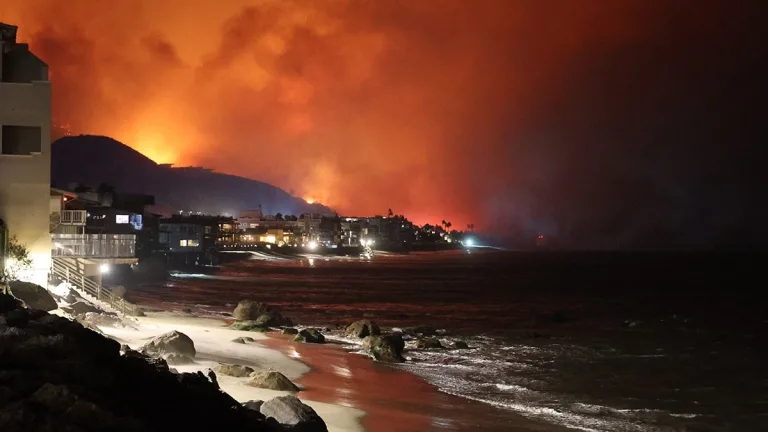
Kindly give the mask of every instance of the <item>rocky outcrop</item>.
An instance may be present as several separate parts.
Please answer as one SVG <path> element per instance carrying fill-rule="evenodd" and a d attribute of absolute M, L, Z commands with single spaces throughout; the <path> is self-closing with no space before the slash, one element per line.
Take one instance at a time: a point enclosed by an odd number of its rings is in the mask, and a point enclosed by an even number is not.
<path fill-rule="evenodd" d="M 186 335 L 175 330 L 170 332 L 153 338 L 141 348 L 141 352 L 154 357 L 163 357 L 171 354 L 175 354 L 187 357 L 191 359 L 195 357 L 196 351 L 193 341 Z"/>
<path fill-rule="evenodd" d="M 283 329 L 282 334 L 295 335 L 299 333 L 300 332 L 296 329 L 291 327 L 288 327 Z"/>
<path fill-rule="evenodd" d="M 294 396 L 282 396 L 270 400 L 263 403 L 260 408 L 260 412 L 269 419 L 273 419 L 290 431 L 295 432 L 327 432 L 327 426 L 312 408 L 302 402 Z"/>
<path fill-rule="evenodd" d="M 462 341 L 455 341 L 453 344 L 453 348 L 458 349 L 468 349 L 469 347 L 467 343 Z"/>
<path fill-rule="evenodd" d="M 198 430 L 267 431 L 273 430 L 260 413 L 247 409 L 217 387 L 214 377 L 201 374 L 172 374 L 160 360 L 145 359 L 140 353 L 124 347 L 122 356 L 120 344 L 85 328 L 79 323 L 39 311 L 22 309 L 8 296 L 0 294 L 0 431 L 152 431 L 194 431 Z"/>
<path fill-rule="evenodd" d="M 273 371 L 258 371 L 250 374 L 250 376 L 246 383 L 250 386 L 274 390 L 296 392 L 300 390 L 297 386 L 281 373 Z"/>
<path fill-rule="evenodd" d="M 325 338 L 320 332 L 315 329 L 303 329 L 295 336 L 293 340 L 294 342 L 315 343 L 325 343 Z"/>
<path fill-rule="evenodd" d="M 415 345 L 419 349 L 440 349 L 444 348 L 440 341 L 436 338 L 418 338 Z"/>
<path fill-rule="evenodd" d="M 368 336 L 363 339 L 362 344 L 363 349 L 373 358 L 378 361 L 392 363 L 399 363 L 406 360 L 401 356 L 405 345 L 402 337 L 398 334 L 392 334 L 380 336 Z"/>
<path fill-rule="evenodd" d="M 42 287 L 33 283 L 18 281 L 13 281 L 8 284 L 12 295 L 23 302 L 28 308 L 46 311 L 51 311 L 57 309 L 58 305 L 49 291 Z"/>
<path fill-rule="evenodd" d="M 214 369 L 218 374 L 236 377 L 247 377 L 253 373 L 255 370 L 247 366 L 231 364 L 220 364 Z"/>
<path fill-rule="evenodd" d="M 264 332 L 268 331 L 268 327 L 258 324 L 252 320 L 247 321 L 238 321 L 234 322 L 231 326 L 233 329 L 241 331 Z"/>
<path fill-rule="evenodd" d="M 84 314 L 76 316 L 76 320 L 88 326 L 117 327 L 117 328 L 126 327 L 125 323 L 114 313 L 100 312 L 102 313 L 88 312 Z"/>
<path fill-rule="evenodd" d="M 363 338 L 367 336 L 377 336 L 381 334 L 379 327 L 373 322 L 369 320 L 360 320 L 351 324 L 346 328 L 345 332 L 346 336 L 351 337 Z"/>

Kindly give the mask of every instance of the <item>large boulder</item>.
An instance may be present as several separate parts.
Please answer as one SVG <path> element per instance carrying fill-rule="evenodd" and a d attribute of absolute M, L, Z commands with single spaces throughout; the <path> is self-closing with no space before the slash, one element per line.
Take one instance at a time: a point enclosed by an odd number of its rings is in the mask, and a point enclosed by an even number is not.
<path fill-rule="evenodd" d="M 259 326 L 266 327 L 276 327 L 285 326 L 289 327 L 294 325 L 290 318 L 284 316 L 275 310 L 272 310 L 268 312 L 261 315 L 255 320 L 255 324 Z"/>
<path fill-rule="evenodd" d="M 274 390 L 283 391 L 298 392 L 300 389 L 292 382 L 280 372 L 270 371 L 258 371 L 250 374 L 250 376 L 246 383 L 250 386 Z"/>
<path fill-rule="evenodd" d="M 171 354 L 177 354 L 191 358 L 194 358 L 196 354 L 194 343 L 188 336 L 175 330 L 170 332 L 153 338 L 141 348 L 141 352 L 154 357 L 159 357 Z"/>
<path fill-rule="evenodd" d="M 265 416 L 273 419 L 286 428 L 293 432 L 327 432 L 327 426 L 312 408 L 302 402 L 294 396 L 281 396 L 270 400 L 263 403 L 260 408 L 260 412 Z"/>
<path fill-rule="evenodd" d="M 404 348 L 404 342 L 402 338 L 399 334 L 391 334 L 380 336 L 368 336 L 363 339 L 362 344 L 363 349 L 368 353 L 376 360 L 381 362 L 398 363 L 405 361 L 402 355 Z"/>
<path fill-rule="evenodd" d="M 243 300 L 238 303 L 233 313 L 233 318 L 240 321 L 256 320 L 260 316 L 266 313 L 270 310 L 269 305 L 251 300 Z"/>
<path fill-rule="evenodd" d="M 299 333 L 299 331 L 295 328 L 291 327 L 287 327 L 282 330 L 282 334 L 293 335 L 295 335 Z"/>
<path fill-rule="evenodd" d="M 293 340 L 294 342 L 315 343 L 325 343 L 325 338 L 320 332 L 315 329 L 303 329 L 295 336 Z"/>
<path fill-rule="evenodd" d="M 345 333 L 347 336 L 352 337 L 363 338 L 367 336 L 377 336 L 381 334 L 379 327 L 373 322 L 369 320 L 360 320 L 351 324 L 346 328 Z"/>
<path fill-rule="evenodd" d="M 23 302 L 28 308 L 46 311 L 51 311 L 57 309 L 58 305 L 49 291 L 42 287 L 32 283 L 20 281 L 13 281 L 8 284 L 12 295 Z"/>
<path fill-rule="evenodd" d="M 253 373 L 254 369 L 244 365 L 226 364 L 222 363 L 214 369 L 217 373 L 230 376 L 237 377 L 247 377 Z"/>

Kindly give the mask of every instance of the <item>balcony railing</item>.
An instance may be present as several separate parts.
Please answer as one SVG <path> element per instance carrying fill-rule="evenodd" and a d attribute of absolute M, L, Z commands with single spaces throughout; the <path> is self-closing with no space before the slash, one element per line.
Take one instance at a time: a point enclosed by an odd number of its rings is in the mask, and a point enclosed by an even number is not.
<path fill-rule="evenodd" d="M 82 226 L 86 224 L 86 220 L 87 212 L 84 210 L 63 210 L 61 213 L 61 218 L 60 223 L 64 225 L 75 225 Z"/>
<path fill-rule="evenodd" d="M 51 234 L 52 240 L 52 256 L 56 257 L 111 258 L 131 258 L 135 257 L 136 241 L 135 235 L 95 234 Z"/>

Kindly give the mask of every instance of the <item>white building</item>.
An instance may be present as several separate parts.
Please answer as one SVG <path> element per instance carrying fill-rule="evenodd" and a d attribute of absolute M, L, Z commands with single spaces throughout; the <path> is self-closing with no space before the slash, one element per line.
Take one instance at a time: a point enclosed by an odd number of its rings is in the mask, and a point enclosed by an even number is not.
<path fill-rule="evenodd" d="M 31 270 L 19 276 L 23 279 L 45 286 L 51 266 L 51 239 L 49 231 L 51 155 L 50 129 L 51 123 L 51 85 L 48 79 L 48 66 L 30 51 L 27 44 L 16 43 L 16 27 L 0 23 L 0 216 L 7 228 L 9 236 L 14 236 L 29 249 L 33 264 Z"/>

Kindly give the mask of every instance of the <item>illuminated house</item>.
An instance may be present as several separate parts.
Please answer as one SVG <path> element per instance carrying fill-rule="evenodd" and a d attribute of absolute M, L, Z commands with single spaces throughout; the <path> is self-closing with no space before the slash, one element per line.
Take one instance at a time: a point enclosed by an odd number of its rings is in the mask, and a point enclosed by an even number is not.
<path fill-rule="evenodd" d="M 18 276 L 22 279 L 46 286 L 51 265 L 51 239 L 49 233 L 51 153 L 50 139 L 51 117 L 51 85 L 48 79 L 48 66 L 30 51 L 28 45 L 15 42 L 17 27 L 0 23 L 0 216 L 9 236 L 14 236 L 29 249 L 33 267 Z"/>

